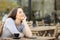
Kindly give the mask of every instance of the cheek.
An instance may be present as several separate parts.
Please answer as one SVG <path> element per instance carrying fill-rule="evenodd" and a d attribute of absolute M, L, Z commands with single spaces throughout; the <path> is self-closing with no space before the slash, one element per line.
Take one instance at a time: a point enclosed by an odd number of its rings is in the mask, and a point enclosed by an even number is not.
<path fill-rule="evenodd" d="M 19 13 L 18 15 L 17 13 L 16 18 L 20 18 L 21 17 Z"/>
<path fill-rule="evenodd" d="M 17 13 L 17 18 L 20 19 L 24 19 L 24 17 L 23 13 Z"/>

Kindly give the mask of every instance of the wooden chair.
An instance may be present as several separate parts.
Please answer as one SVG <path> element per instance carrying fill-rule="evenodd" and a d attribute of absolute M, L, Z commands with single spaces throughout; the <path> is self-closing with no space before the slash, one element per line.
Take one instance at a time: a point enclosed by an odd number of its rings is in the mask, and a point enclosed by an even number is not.
<path fill-rule="evenodd" d="M 41 27 L 31 28 L 31 29 L 33 33 L 33 35 L 36 31 L 36 36 L 37 36 L 41 39 L 43 39 L 54 40 L 56 39 L 57 29 L 57 27 L 56 26 L 53 26 L 49 27 Z M 40 36 L 40 31 L 48 31 L 46 30 L 50 31 L 48 30 L 54 30 L 53 33 L 53 35 L 51 36 L 42 36 L 44 35 Z"/>
<path fill-rule="evenodd" d="M 36 21 L 36 26 L 38 27 L 39 26 L 43 26 L 44 25 L 44 21 Z"/>
<path fill-rule="evenodd" d="M 4 24 L 4 22 L 0 21 L 0 37 L 2 35 Z"/>
<path fill-rule="evenodd" d="M 60 26 L 57 26 L 57 33 L 56 37 L 58 40 L 58 38 L 60 34 Z"/>

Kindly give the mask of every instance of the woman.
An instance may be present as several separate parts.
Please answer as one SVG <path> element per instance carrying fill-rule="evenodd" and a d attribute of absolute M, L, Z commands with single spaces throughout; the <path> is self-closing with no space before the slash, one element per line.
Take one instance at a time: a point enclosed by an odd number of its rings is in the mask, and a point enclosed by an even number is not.
<path fill-rule="evenodd" d="M 11 36 L 15 33 L 19 33 L 19 37 L 25 37 L 23 36 L 30 37 L 32 36 L 32 33 L 28 25 L 27 26 L 26 17 L 24 13 L 22 8 L 20 7 L 19 7 L 17 8 L 12 9 L 12 10 L 9 15 L 8 18 L 7 18 L 3 28 L 3 33 L 1 37 L 13 37 Z"/>

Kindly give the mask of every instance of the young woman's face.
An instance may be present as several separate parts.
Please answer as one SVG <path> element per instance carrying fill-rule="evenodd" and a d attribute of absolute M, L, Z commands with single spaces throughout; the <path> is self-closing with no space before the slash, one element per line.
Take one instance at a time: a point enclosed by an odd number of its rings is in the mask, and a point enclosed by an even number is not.
<path fill-rule="evenodd" d="M 18 8 L 17 11 L 16 19 L 17 17 L 19 20 L 23 20 L 25 16 L 25 15 L 22 8 Z"/>

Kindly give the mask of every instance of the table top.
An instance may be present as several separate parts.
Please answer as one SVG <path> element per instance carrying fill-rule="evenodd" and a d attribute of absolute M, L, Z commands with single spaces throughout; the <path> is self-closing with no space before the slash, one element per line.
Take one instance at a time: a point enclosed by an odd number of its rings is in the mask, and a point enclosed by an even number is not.
<path fill-rule="evenodd" d="M 2 40 L 41 40 L 45 39 L 43 40 L 48 39 L 54 39 L 56 37 L 38 37 L 34 39 L 26 38 L 15 39 L 11 38 L 0 38 Z"/>

